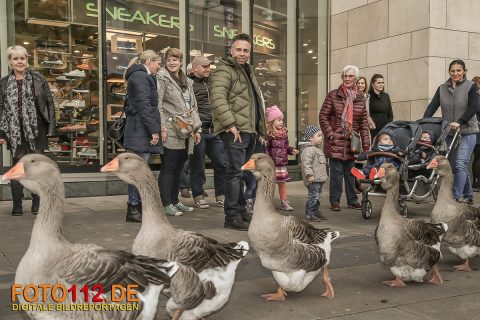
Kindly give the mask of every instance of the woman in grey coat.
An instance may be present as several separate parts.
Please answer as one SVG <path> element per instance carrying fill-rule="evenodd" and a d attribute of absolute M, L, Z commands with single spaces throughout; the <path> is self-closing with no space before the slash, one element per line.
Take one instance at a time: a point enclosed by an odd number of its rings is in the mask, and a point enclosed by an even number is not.
<path fill-rule="evenodd" d="M 181 69 L 183 59 L 183 55 L 182 51 L 176 48 L 170 48 L 165 52 L 166 64 L 166 69 L 157 75 L 158 83 L 158 108 L 161 114 L 162 140 L 164 152 L 161 156 L 161 168 L 159 178 L 159 183 L 161 195 L 161 199 L 167 215 L 176 216 L 182 215 L 184 211 L 193 211 L 193 208 L 180 203 L 178 198 L 180 178 L 180 173 L 189 154 L 193 154 L 193 145 L 201 141 L 201 122 L 199 117 L 197 105 L 191 82 L 186 76 Z"/>

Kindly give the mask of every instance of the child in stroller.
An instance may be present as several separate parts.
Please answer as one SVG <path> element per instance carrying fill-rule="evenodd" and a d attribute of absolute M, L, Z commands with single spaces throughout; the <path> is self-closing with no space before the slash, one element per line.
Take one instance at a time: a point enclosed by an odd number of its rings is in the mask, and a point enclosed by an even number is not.
<path fill-rule="evenodd" d="M 375 139 L 376 142 L 370 151 L 361 153 L 357 156 L 357 160 L 363 161 L 369 159 L 369 161 L 362 169 L 355 168 L 355 167 L 351 169 L 352 175 L 359 179 L 365 179 L 368 177 L 371 181 L 376 174 L 378 168 L 384 163 L 392 163 L 396 168 L 398 170 L 400 166 L 400 161 L 397 159 L 383 154 L 373 157 L 369 158 L 368 155 L 375 152 L 387 152 L 395 154 L 399 156 L 403 156 L 403 151 L 397 146 L 395 144 L 391 135 L 387 133 L 383 132 L 378 135 Z"/>
<path fill-rule="evenodd" d="M 435 149 L 433 147 L 434 136 L 432 131 L 428 130 L 422 131 L 420 140 L 417 143 L 417 147 L 414 151 L 412 156 L 409 162 L 409 164 L 427 163 L 432 157 L 435 153 Z"/>

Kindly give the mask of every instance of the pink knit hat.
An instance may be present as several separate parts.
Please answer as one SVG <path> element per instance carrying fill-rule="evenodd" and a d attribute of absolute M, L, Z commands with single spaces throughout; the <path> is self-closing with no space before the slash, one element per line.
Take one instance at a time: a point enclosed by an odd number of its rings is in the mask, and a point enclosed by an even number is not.
<path fill-rule="evenodd" d="M 267 122 L 269 122 L 273 121 L 277 119 L 283 119 L 284 117 L 283 113 L 282 112 L 276 105 L 272 105 L 272 106 L 266 109 L 266 112 Z"/>

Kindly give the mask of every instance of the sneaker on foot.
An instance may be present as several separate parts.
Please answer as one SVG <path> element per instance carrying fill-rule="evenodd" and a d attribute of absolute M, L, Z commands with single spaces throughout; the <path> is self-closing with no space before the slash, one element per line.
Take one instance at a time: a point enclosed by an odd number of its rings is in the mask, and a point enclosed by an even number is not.
<path fill-rule="evenodd" d="M 220 207 L 224 207 L 224 196 L 220 196 L 216 197 L 216 203 L 215 201 L 216 206 Z"/>
<path fill-rule="evenodd" d="M 377 173 L 377 169 L 374 167 L 373 167 L 370 172 L 369 177 L 370 180 L 374 180 L 374 178 Z"/>
<path fill-rule="evenodd" d="M 172 204 L 171 204 L 165 207 L 165 214 L 168 216 L 182 216 L 183 214 L 182 212 L 178 210 L 176 206 Z"/>
<path fill-rule="evenodd" d="M 176 206 L 176 207 L 179 211 L 183 211 L 190 212 L 194 210 L 194 208 L 189 206 L 187 206 L 183 204 L 180 201 Z"/>
<path fill-rule="evenodd" d="M 305 217 L 306 219 L 310 221 L 315 222 L 321 221 L 322 220 L 314 215 L 310 215 L 306 214 Z"/>
<path fill-rule="evenodd" d="M 334 211 L 341 211 L 341 209 L 339 203 L 332 203 L 331 206 L 331 210 Z"/>
<path fill-rule="evenodd" d="M 364 174 L 360 169 L 353 167 L 351 170 L 351 174 L 358 179 L 365 179 L 365 175 Z"/>
<path fill-rule="evenodd" d="M 349 203 L 348 208 L 357 210 L 361 210 L 361 205 L 357 202 L 358 203 L 350 204 Z"/>
<path fill-rule="evenodd" d="M 206 209 L 209 208 L 209 204 L 208 203 L 203 197 L 204 196 L 199 196 L 194 198 L 195 207 L 202 209 Z"/>
<path fill-rule="evenodd" d="M 282 210 L 287 211 L 293 211 L 293 207 L 290 205 L 288 200 L 286 200 L 281 202 L 281 206 Z"/>

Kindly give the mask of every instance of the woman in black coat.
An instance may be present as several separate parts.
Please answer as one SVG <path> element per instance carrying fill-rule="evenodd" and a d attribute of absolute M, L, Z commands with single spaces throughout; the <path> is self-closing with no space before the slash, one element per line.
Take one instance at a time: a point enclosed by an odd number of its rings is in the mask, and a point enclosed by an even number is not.
<path fill-rule="evenodd" d="M 161 60 L 160 56 L 152 50 L 146 50 L 137 57 L 132 60 L 125 74 L 125 78 L 127 82 L 127 106 L 125 111 L 126 117 L 126 123 L 124 133 L 124 145 L 128 150 L 137 154 L 148 162 L 151 153 L 159 154 L 163 154 L 162 145 L 160 138 L 160 114 L 158 110 L 157 81 L 155 75 L 161 68 L 160 64 Z M 138 191 L 133 185 L 128 185 L 128 198 L 126 222 L 141 222 L 141 200 Z"/>
<path fill-rule="evenodd" d="M 391 102 L 390 98 L 388 94 L 384 92 L 384 77 L 379 74 L 374 74 L 371 79 L 369 92 L 370 96 L 369 101 L 369 108 L 370 116 L 373 121 L 375 125 L 375 128 L 371 130 L 371 135 L 372 141 L 380 130 L 387 124 L 393 121 L 393 111 Z"/>
<path fill-rule="evenodd" d="M 12 70 L 8 75 L 0 79 L 0 144 L 7 144 L 8 149 L 12 151 L 13 164 L 17 163 L 20 158 L 29 153 L 41 153 L 48 148 L 48 142 L 47 135 L 53 135 L 55 128 L 54 102 L 46 80 L 41 74 L 31 71 L 28 67 L 28 52 L 23 46 L 12 46 L 7 49 L 7 58 Z M 23 215 L 22 201 L 23 193 L 23 186 L 17 181 L 10 181 L 13 204 L 12 215 Z M 40 200 L 38 195 L 32 193 L 32 214 L 38 214 Z"/>

